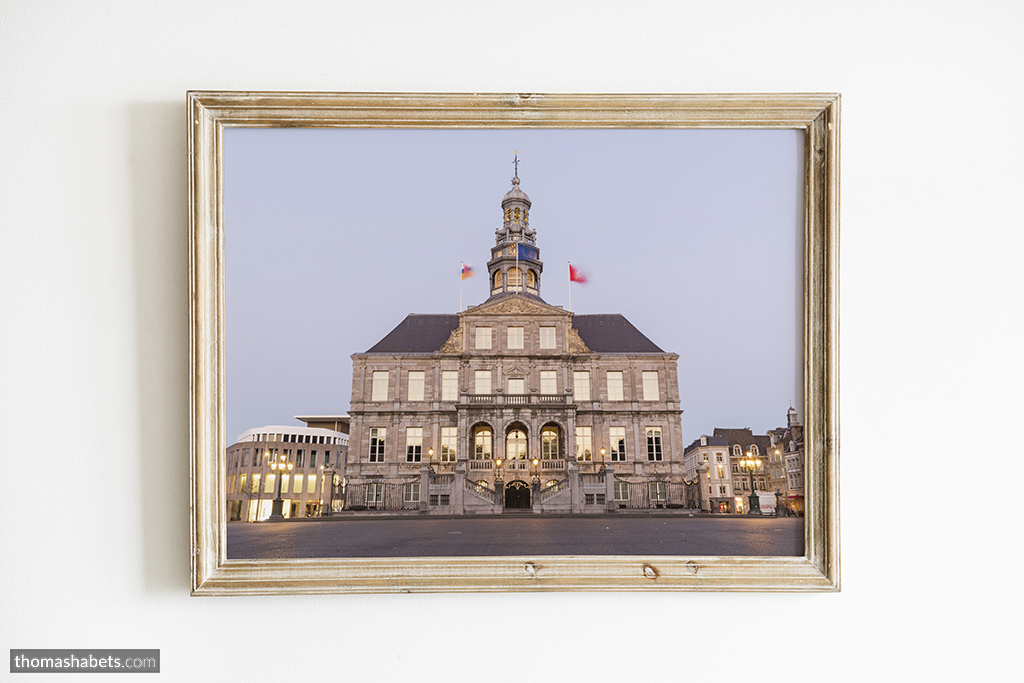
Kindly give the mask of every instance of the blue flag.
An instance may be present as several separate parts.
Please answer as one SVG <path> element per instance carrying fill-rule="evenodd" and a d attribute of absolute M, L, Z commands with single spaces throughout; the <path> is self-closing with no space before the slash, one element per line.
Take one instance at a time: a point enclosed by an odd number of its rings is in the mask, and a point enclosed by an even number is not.
<path fill-rule="evenodd" d="M 518 246 L 518 259 L 529 259 L 536 260 L 538 257 L 538 251 L 536 248 L 520 243 Z"/>

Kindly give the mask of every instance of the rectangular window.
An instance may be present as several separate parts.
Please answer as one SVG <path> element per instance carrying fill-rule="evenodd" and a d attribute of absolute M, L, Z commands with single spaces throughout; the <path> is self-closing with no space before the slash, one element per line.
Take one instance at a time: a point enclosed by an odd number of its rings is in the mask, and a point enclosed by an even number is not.
<path fill-rule="evenodd" d="M 297 450 L 296 455 L 295 466 L 300 468 L 304 466 L 304 450 Z"/>
<path fill-rule="evenodd" d="M 420 499 L 420 483 L 408 483 L 404 485 L 403 499 L 405 503 L 418 503 Z"/>
<path fill-rule="evenodd" d="M 540 327 L 540 349 L 546 350 L 550 349 L 552 350 L 556 348 L 555 342 L 556 334 L 556 327 Z"/>
<path fill-rule="evenodd" d="M 619 501 L 625 501 L 629 499 L 629 489 L 628 482 L 616 481 L 614 484 L 614 500 Z"/>
<path fill-rule="evenodd" d="M 370 428 L 370 441 L 369 462 L 384 462 L 384 454 L 386 434 L 386 428 Z"/>
<path fill-rule="evenodd" d="M 303 483 L 303 479 L 302 475 L 296 474 L 293 478 L 293 494 L 301 494 L 302 490 Z"/>
<path fill-rule="evenodd" d="M 289 474 L 281 474 L 281 490 L 282 494 L 286 494 L 288 492 L 289 484 Z M 296 478 L 301 478 L 301 475 L 296 475 Z"/>
<path fill-rule="evenodd" d="M 507 328 L 507 349 L 518 350 L 524 348 L 524 328 L 520 326 L 511 326 Z"/>
<path fill-rule="evenodd" d="M 585 505 L 593 505 L 595 502 L 595 495 L 587 492 L 584 496 L 585 500 L 584 499 Z"/>
<path fill-rule="evenodd" d="M 623 401 L 623 373 L 620 371 L 607 371 L 607 397 L 609 401 Z"/>
<path fill-rule="evenodd" d="M 540 390 L 542 394 L 548 394 L 548 395 L 557 393 L 557 375 L 556 371 L 540 371 Z"/>
<path fill-rule="evenodd" d="M 441 437 L 440 460 L 443 462 L 454 462 L 456 459 L 457 427 L 441 427 Z"/>
<path fill-rule="evenodd" d="M 525 393 L 525 380 L 521 378 L 508 379 L 508 394 L 520 395 Z"/>
<path fill-rule="evenodd" d="M 658 383 L 658 373 L 655 371 L 644 371 L 642 374 L 644 401 L 656 401 L 660 400 L 660 395 Z"/>
<path fill-rule="evenodd" d="M 259 493 L 261 474 L 256 473 L 252 476 L 250 493 Z"/>
<path fill-rule="evenodd" d="M 421 462 L 422 456 L 422 428 L 416 427 L 409 427 L 406 431 L 407 462 Z"/>
<path fill-rule="evenodd" d="M 440 494 L 439 499 L 439 505 L 444 506 L 450 506 L 450 494 Z"/>
<path fill-rule="evenodd" d="M 491 376 L 492 374 L 490 370 L 477 370 L 475 373 L 475 394 L 491 394 Z"/>
<path fill-rule="evenodd" d="M 720 486 L 719 487 L 720 495 L 724 496 L 727 495 L 726 490 L 726 486 L 722 485 Z"/>
<path fill-rule="evenodd" d="M 422 371 L 410 371 L 408 374 L 408 401 L 424 401 L 424 383 L 425 373 Z"/>
<path fill-rule="evenodd" d="M 386 371 L 374 371 L 372 377 L 372 392 L 371 401 L 386 401 L 388 392 L 388 377 L 389 373 Z"/>
<path fill-rule="evenodd" d="M 650 488 L 650 497 L 652 501 L 661 502 L 667 500 L 667 491 L 665 482 L 650 482 L 649 486 Z"/>
<path fill-rule="evenodd" d="M 369 505 L 374 505 L 383 502 L 383 483 L 373 483 L 366 486 L 366 503 Z"/>
<path fill-rule="evenodd" d="M 314 469 L 317 465 L 317 451 L 313 450 L 310 455 L 310 467 L 314 467 Z"/>
<path fill-rule="evenodd" d="M 315 493 L 316 489 L 316 475 L 308 475 L 307 480 L 307 493 L 311 494 Z M 301 477 L 301 475 L 296 475 L 297 477 Z"/>
<path fill-rule="evenodd" d="M 247 475 L 243 473 L 240 478 L 239 483 L 238 493 L 242 493 L 246 491 L 245 487 Z"/>
<path fill-rule="evenodd" d="M 662 438 L 660 427 L 650 427 L 646 429 L 647 439 L 648 461 L 663 461 Z"/>
<path fill-rule="evenodd" d="M 612 427 L 609 429 L 611 452 L 611 462 L 626 461 L 625 432 L 625 427 Z"/>
<path fill-rule="evenodd" d="M 589 372 L 582 371 L 574 372 L 574 393 L 576 401 L 590 401 L 590 377 Z"/>
<path fill-rule="evenodd" d="M 592 461 L 592 438 L 591 427 L 584 427 L 576 426 L 576 456 L 578 461 Z"/>
<path fill-rule="evenodd" d="M 480 350 L 483 349 L 491 349 L 491 327 L 486 327 L 478 326 L 476 329 L 476 349 Z"/>
<path fill-rule="evenodd" d="M 441 401 L 454 401 L 458 400 L 458 371 L 442 371 L 442 392 Z"/>
<path fill-rule="evenodd" d="M 274 487 L 276 482 L 276 474 L 271 473 L 266 476 L 265 480 L 264 493 L 274 493 L 275 491 Z"/>

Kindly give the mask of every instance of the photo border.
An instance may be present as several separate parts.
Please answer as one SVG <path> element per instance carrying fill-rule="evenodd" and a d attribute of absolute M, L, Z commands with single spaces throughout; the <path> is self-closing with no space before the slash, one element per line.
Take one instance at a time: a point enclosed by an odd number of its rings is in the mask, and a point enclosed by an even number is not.
<path fill-rule="evenodd" d="M 839 173 L 839 94 L 501 94 L 316 93 L 188 91 L 190 492 L 191 588 L 192 595 L 243 595 L 402 592 L 613 591 L 768 591 L 817 592 L 839 591 L 838 259 Z M 224 273 L 223 134 L 226 127 L 475 129 L 482 128 L 695 128 L 799 129 L 805 131 L 804 256 L 805 555 L 790 557 L 684 556 L 645 555 L 361 558 L 270 560 L 228 560 L 226 555 Z"/>

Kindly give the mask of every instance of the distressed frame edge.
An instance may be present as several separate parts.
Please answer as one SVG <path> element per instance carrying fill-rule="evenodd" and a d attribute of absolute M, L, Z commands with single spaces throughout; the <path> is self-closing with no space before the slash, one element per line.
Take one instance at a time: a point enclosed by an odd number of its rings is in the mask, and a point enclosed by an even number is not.
<path fill-rule="evenodd" d="M 188 102 L 190 487 L 191 595 L 255 595 L 399 592 L 612 591 L 664 590 L 712 591 L 839 592 L 839 352 L 838 345 L 839 249 L 839 94 L 613 95 L 563 95 L 376 93 L 292 93 L 188 91 Z M 805 517 L 805 553 L 804 557 L 562 556 L 445 558 L 444 567 L 485 568 L 488 574 L 470 576 L 432 569 L 440 558 L 358 558 L 266 561 L 227 560 L 221 470 L 224 447 L 223 249 L 222 176 L 222 131 L 225 126 L 266 127 L 498 128 L 510 126 L 555 128 L 797 128 L 805 130 L 804 334 L 805 490 L 811 509 Z M 509 571 L 529 565 L 557 574 L 541 584 L 538 571 L 525 583 Z M 414 104 L 434 118 L 395 121 L 394 111 L 408 111 Z M 683 571 L 660 571 L 658 567 L 680 561 Z M 580 110 L 585 103 L 590 118 L 565 118 Z M 354 121 L 350 115 L 353 108 L 372 114 Z M 373 579 L 352 570 L 356 567 L 381 575 Z M 309 118 L 295 118 L 295 111 L 318 111 Z M 593 571 L 596 565 L 617 572 L 613 575 Z M 638 111 L 659 114 L 645 118 L 633 115 Z"/>

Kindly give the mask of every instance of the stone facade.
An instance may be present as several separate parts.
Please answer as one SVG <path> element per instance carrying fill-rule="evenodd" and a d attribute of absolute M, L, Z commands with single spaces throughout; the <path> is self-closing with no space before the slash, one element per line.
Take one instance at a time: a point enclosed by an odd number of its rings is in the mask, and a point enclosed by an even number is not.
<path fill-rule="evenodd" d="M 346 506 L 350 509 L 416 510 L 442 514 L 494 513 L 512 508 L 539 512 L 593 512 L 637 508 L 682 507 L 685 503 L 677 364 L 678 355 L 661 350 L 620 315 L 577 315 L 540 298 L 540 274 L 544 268 L 529 222 L 530 199 L 519 188 L 518 176 L 501 204 L 505 223 L 496 233 L 488 268 L 490 298 L 456 315 L 411 315 L 368 352 L 354 354 Z"/>

